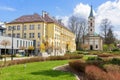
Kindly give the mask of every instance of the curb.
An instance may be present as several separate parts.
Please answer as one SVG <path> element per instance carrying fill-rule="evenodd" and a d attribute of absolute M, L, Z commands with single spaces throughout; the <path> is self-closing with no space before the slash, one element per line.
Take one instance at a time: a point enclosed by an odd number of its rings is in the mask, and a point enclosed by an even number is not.
<path fill-rule="evenodd" d="M 65 64 L 65 65 L 58 66 L 53 68 L 53 70 L 57 70 L 57 68 L 63 67 L 69 64 Z M 73 76 L 75 76 L 77 80 L 80 80 L 78 76 L 79 75 L 77 75 L 74 73 L 73 72 L 71 73 L 75 75 Z"/>

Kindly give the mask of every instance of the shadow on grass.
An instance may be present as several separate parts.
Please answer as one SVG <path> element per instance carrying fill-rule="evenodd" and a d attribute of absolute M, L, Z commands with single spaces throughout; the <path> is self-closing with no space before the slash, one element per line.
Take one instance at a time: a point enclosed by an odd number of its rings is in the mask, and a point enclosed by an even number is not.
<path fill-rule="evenodd" d="M 66 76 L 64 75 L 69 76 L 74 76 L 72 74 L 65 72 L 53 70 L 41 70 L 43 71 L 33 72 L 30 74 L 35 75 L 41 75 L 53 77 L 57 77 L 62 75 L 63 77 L 63 75 Z"/>

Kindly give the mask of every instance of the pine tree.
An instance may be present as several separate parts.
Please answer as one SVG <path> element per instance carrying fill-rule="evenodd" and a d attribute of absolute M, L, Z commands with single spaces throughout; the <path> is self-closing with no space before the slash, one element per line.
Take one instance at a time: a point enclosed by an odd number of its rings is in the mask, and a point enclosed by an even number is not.
<path fill-rule="evenodd" d="M 106 44 L 111 45 L 109 44 L 114 44 L 115 42 L 115 38 L 113 32 L 111 28 L 109 28 L 108 31 L 106 38 Z"/>

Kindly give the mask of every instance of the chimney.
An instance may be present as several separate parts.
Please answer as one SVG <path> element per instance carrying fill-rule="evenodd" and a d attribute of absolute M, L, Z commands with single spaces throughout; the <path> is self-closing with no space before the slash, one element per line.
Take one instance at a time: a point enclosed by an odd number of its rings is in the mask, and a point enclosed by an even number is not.
<path fill-rule="evenodd" d="M 62 22 L 62 19 L 58 19 L 58 21 L 61 25 Z"/>
<path fill-rule="evenodd" d="M 42 17 L 46 17 L 44 16 L 49 14 L 46 12 L 46 11 L 42 11 Z"/>

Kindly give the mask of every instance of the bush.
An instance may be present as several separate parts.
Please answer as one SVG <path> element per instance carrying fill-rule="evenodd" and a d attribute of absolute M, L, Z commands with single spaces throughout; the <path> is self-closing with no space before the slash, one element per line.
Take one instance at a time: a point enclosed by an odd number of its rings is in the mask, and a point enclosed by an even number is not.
<path fill-rule="evenodd" d="M 68 57 L 70 59 L 79 59 L 83 57 L 83 55 L 81 54 L 76 54 L 73 53 L 69 54 L 65 54 L 64 56 Z"/>
<path fill-rule="evenodd" d="M 96 55 L 85 55 L 84 54 L 83 59 L 87 61 L 88 60 L 94 60 L 98 58 L 98 56 Z"/>
<path fill-rule="evenodd" d="M 98 57 L 108 57 L 113 56 L 113 54 L 109 54 L 107 53 L 105 54 L 98 54 Z"/>
<path fill-rule="evenodd" d="M 100 68 L 93 65 L 90 65 L 86 67 L 85 73 L 88 79 L 91 80 L 111 80 L 106 73 L 106 72 L 101 69 Z"/>
<path fill-rule="evenodd" d="M 4 56 L 0 55 L 0 59 L 3 59 L 3 57 Z"/>
<path fill-rule="evenodd" d="M 66 60 L 70 58 L 67 56 L 48 56 L 50 57 L 46 58 L 46 60 Z"/>
<path fill-rule="evenodd" d="M 120 51 L 119 48 L 116 48 L 112 50 L 113 52 Z"/>
<path fill-rule="evenodd" d="M 84 72 L 85 72 L 85 69 L 87 65 L 84 61 L 78 60 L 74 60 L 76 61 L 71 61 L 69 62 L 69 66 L 73 69 L 79 72 L 79 71 Z"/>
<path fill-rule="evenodd" d="M 115 64 L 120 65 L 120 59 L 116 58 L 114 58 L 110 60 L 109 59 L 108 63 L 113 64 Z"/>
<path fill-rule="evenodd" d="M 13 65 L 22 64 L 33 62 L 45 61 L 44 60 L 44 58 L 40 57 L 34 57 L 36 58 L 23 59 L 19 60 L 7 61 L 7 63 L 3 65 L 0 65 L 0 66 L 4 67 L 5 66 L 9 66 Z"/>

